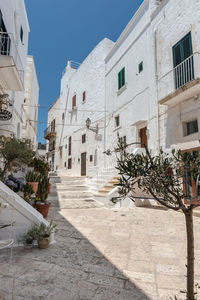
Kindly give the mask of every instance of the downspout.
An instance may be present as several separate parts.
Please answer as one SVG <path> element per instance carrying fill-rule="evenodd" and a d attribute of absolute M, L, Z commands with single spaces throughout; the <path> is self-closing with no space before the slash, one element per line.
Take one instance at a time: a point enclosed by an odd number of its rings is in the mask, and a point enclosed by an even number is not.
<path fill-rule="evenodd" d="M 105 69 L 105 81 L 104 86 L 105 84 L 104 93 L 104 152 L 106 151 L 106 120 L 107 116 L 106 111 L 107 108 L 106 103 L 106 61 L 105 63 L 105 67 L 104 65 Z M 106 155 L 104 154 L 104 168 L 108 167 L 107 166 L 106 161 Z"/>
<path fill-rule="evenodd" d="M 154 43 L 153 47 L 154 53 L 154 60 L 155 76 L 156 93 L 156 97 L 157 113 L 157 149 L 159 152 L 160 148 L 160 126 L 159 111 L 158 94 L 158 75 L 157 58 L 157 30 L 155 30 L 154 33 Z"/>

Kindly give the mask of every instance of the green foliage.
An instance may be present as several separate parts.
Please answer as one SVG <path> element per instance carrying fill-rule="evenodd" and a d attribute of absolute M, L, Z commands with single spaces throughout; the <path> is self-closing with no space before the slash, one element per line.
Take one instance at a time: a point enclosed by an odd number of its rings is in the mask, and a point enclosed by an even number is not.
<path fill-rule="evenodd" d="M 24 195 L 25 197 L 29 197 L 30 199 L 30 197 L 34 192 L 32 188 L 32 186 L 27 183 L 27 184 L 24 185 L 23 189 Z"/>
<path fill-rule="evenodd" d="M 161 149 L 159 154 L 156 156 L 152 156 L 146 148 L 146 155 L 140 154 L 135 155 L 127 152 L 125 146 L 118 144 L 118 153 L 120 149 L 120 154 L 116 164 L 120 175 L 119 192 L 121 197 L 128 195 L 134 199 L 135 188 L 137 187 L 157 200 L 161 204 L 167 207 L 175 210 L 186 209 L 184 202 L 184 198 L 188 195 L 185 194 L 183 189 L 184 173 L 185 168 L 189 169 L 192 177 L 193 177 L 195 181 L 199 172 L 200 158 L 200 153 L 196 151 L 192 153 L 183 153 L 180 151 L 173 150 L 171 154 L 166 154 Z"/>
<path fill-rule="evenodd" d="M 40 178 L 40 174 L 37 172 L 33 172 L 29 171 L 26 176 L 26 181 L 29 182 L 39 182 Z"/>
<path fill-rule="evenodd" d="M 27 139 L 17 139 L 13 136 L 8 138 L 1 136 L 0 139 L 0 157 L 3 158 L 4 162 L 4 168 L 2 172 L 1 173 L 1 178 L 5 177 L 4 176 L 6 171 L 11 168 L 13 161 L 17 161 L 21 163 L 30 164 L 30 163 L 33 158 L 35 154 L 31 141 Z"/>
<path fill-rule="evenodd" d="M 39 225 L 36 224 L 32 225 L 26 233 L 21 237 L 21 241 L 25 244 L 32 244 L 34 240 L 37 240 L 38 234 L 38 226 Z"/>
<path fill-rule="evenodd" d="M 53 223 L 53 221 L 52 220 L 48 226 L 42 223 L 38 224 L 35 224 L 31 226 L 28 230 L 20 239 L 24 244 L 32 244 L 34 240 L 38 240 L 43 238 L 45 237 L 49 237 L 54 230 L 56 226 L 57 225 Z"/>
<path fill-rule="evenodd" d="M 38 158 L 34 157 L 31 162 L 30 165 L 30 166 L 34 167 L 34 171 L 39 172 L 41 175 L 46 176 L 48 175 L 48 173 L 50 170 L 48 162 L 46 162 Z"/>
<path fill-rule="evenodd" d="M 54 230 L 56 226 L 57 225 L 53 223 L 53 222 L 52 220 L 48 226 L 47 226 L 43 223 L 39 223 L 41 224 L 37 225 L 37 238 L 36 238 L 37 240 L 47 237 L 51 236 L 50 235 Z"/>
<path fill-rule="evenodd" d="M 50 185 L 48 176 L 41 176 L 40 179 L 38 186 L 37 194 L 39 197 L 41 202 L 46 202 L 46 200 L 48 196 L 49 185 Z"/>

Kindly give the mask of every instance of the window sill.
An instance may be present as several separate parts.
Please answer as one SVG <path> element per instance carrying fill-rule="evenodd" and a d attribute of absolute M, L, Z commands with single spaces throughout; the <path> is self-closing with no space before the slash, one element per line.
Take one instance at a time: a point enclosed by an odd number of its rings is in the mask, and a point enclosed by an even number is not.
<path fill-rule="evenodd" d="M 117 91 L 117 96 L 119 96 L 125 89 L 126 91 L 127 86 L 127 82 L 123 87 L 119 88 L 121 89 Z"/>
<path fill-rule="evenodd" d="M 114 128 L 113 132 L 117 131 L 123 127 L 121 125 L 119 126 L 115 128 Z"/>

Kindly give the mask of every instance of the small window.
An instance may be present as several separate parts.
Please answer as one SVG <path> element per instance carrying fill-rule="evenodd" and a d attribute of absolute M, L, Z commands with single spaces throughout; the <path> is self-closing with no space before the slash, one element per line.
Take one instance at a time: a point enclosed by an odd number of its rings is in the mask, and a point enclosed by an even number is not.
<path fill-rule="evenodd" d="M 196 120 L 192 121 L 183 123 L 183 128 L 184 136 L 187 136 L 198 132 L 198 121 Z"/>
<path fill-rule="evenodd" d="M 85 103 L 86 99 L 86 91 L 84 91 L 82 95 L 82 102 Z"/>
<path fill-rule="evenodd" d="M 62 114 L 62 120 L 64 120 L 64 118 L 65 114 L 63 112 Z"/>
<path fill-rule="evenodd" d="M 68 155 L 70 156 L 71 155 L 72 141 L 72 137 L 69 137 L 68 144 Z"/>
<path fill-rule="evenodd" d="M 82 137 L 82 143 L 86 143 L 86 134 L 83 134 Z"/>
<path fill-rule="evenodd" d="M 76 95 L 74 95 L 72 99 L 72 110 L 75 106 L 76 108 Z"/>
<path fill-rule="evenodd" d="M 143 60 L 138 66 L 138 71 L 140 74 L 143 70 Z"/>
<path fill-rule="evenodd" d="M 93 162 L 93 155 L 90 155 L 90 162 Z"/>
<path fill-rule="evenodd" d="M 127 144 L 126 140 L 126 136 L 121 137 L 119 138 L 120 144 L 121 142 L 124 148 Z"/>
<path fill-rule="evenodd" d="M 66 161 L 64 164 L 64 167 L 68 166 L 67 165 Z"/>
<path fill-rule="evenodd" d="M 72 159 L 70 157 L 68 160 L 68 169 L 72 169 Z"/>
<path fill-rule="evenodd" d="M 115 117 L 115 126 L 116 128 L 120 126 L 120 119 L 119 115 Z"/>
<path fill-rule="evenodd" d="M 21 25 L 20 30 L 20 35 L 21 43 L 23 43 L 23 29 Z"/>
<path fill-rule="evenodd" d="M 120 90 L 125 84 L 125 66 L 118 74 L 118 90 Z"/>

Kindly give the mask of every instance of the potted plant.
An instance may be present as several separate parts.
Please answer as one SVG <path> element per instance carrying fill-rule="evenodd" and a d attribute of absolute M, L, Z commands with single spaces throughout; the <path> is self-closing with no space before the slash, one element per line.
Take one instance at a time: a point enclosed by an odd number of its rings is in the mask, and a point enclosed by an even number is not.
<path fill-rule="evenodd" d="M 36 193 L 38 188 L 39 178 L 40 180 L 40 174 L 37 172 L 35 172 L 29 171 L 26 176 L 26 180 L 28 184 L 32 186 L 34 193 Z"/>
<path fill-rule="evenodd" d="M 48 226 L 47 227 L 44 223 L 40 223 L 37 228 L 37 237 L 38 247 L 41 249 L 46 249 L 48 246 L 50 242 L 50 236 L 53 231 L 54 233 L 54 230 L 56 226 L 53 222 L 52 220 Z"/>
<path fill-rule="evenodd" d="M 30 201 L 31 195 L 35 193 L 34 192 L 33 189 L 31 185 L 27 183 L 28 184 L 25 184 L 23 188 L 24 196 L 24 200 L 29 203 Z"/>
<path fill-rule="evenodd" d="M 38 236 L 38 226 L 39 225 L 36 224 L 32 225 L 26 233 L 21 237 L 20 241 L 22 241 L 25 247 L 28 248 L 32 248 L 34 240 L 36 240 Z"/>
<path fill-rule="evenodd" d="M 47 217 L 48 213 L 51 203 L 47 202 L 48 193 L 49 187 L 49 180 L 48 176 L 45 175 L 40 177 L 40 180 L 38 185 L 37 196 L 40 200 L 35 202 L 35 206 L 38 211 L 44 216 L 42 217 Z"/>

